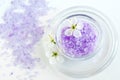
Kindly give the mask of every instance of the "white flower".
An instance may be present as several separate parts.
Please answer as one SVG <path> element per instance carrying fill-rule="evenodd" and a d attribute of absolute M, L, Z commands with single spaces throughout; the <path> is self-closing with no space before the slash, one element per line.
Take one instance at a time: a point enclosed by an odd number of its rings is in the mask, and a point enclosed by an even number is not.
<path fill-rule="evenodd" d="M 60 52 L 55 51 L 51 52 L 50 50 L 46 55 L 48 57 L 49 61 L 50 64 L 63 63 L 64 61 L 63 57 L 58 53 Z"/>
<path fill-rule="evenodd" d="M 62 56 L 61 56 L 59 51 L 57 47 L 56 46 L 56 42 L 54 38 L 50 35 L 49 34 L 49 38 L 50 38 L 48 42 L 45 46 L 46 46 L 45 49 L 46 53 L 45 54 L 48 59 L 50 64 L 62 63 L 64 60 Z"/>
<path fill-rule="evenodd" d="M 63 57 L 62 56 L 58 56 L 56 57 L 51 57 L 49 58 L 49 62 L 50 64 L 63 63 L 64 61 Z"/>
<path fill-rule="evenodd" d="M 76 19 L 78 18 L 73 17 L 75 18 L 68 19 L 68 24 L 66 25 L 71 27 L 71 28 L 66 30 L 65 33 L 65 35 L 69 36 L 72 35 L 76 37 L 81 37 L 82 36 L 80 31 L 83 27 L 82 23 L 81 22 Z"/>

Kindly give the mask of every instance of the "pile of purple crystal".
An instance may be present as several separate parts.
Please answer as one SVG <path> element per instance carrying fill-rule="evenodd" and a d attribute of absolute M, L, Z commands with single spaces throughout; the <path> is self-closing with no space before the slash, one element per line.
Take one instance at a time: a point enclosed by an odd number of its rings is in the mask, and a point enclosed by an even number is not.
<path fill-rule="evenodd" d="M 13 49 L 13 55 L 15 58 L 15 64 L 22 64 L 24 67 L 29 68 L 33 66 L 34 64 L 35 59 L 31 56 L 33 46 L 40 40 L 44 32 L 42 28 L 43 26 L 38 24 L 38 18 L 46 14 L 47 12 L 48 6 L 47 8 L 45 0 L 14 0 L 10 3 L 12 4 L 10 8 L 6 11 L 4 16 L 3 17 L 3 18 L 5 22 L 4 24 L 0 24 L 0 37 L 5 39 L 8 40 L 9 43 L 6 45 Z M 40 21 L 39 22 L 41 24 L 43 24 Z M 27 1 L 29 2 L 24 2 Z"/>
<path fill-rule="evenodd" d="M 81 35 L 80 37 L 76 37 L 73 35 L 66 35 L 65 32 L 67 29 L 70 29 L 69 25 L 68 27 L 64 27 L 61 32 L 61 43 L 63 50 L 65 54 L 66 55 L 70 57 L 77 58 L 83 57 L 87 55 L 92 53 L 94 50 L 97 38 L 96 32 L 94 31 L 93 26 L 86 22 L 81 23 L 83 24 L 83 28 L 80 30 L 78 31 L 82 34 Z"/>

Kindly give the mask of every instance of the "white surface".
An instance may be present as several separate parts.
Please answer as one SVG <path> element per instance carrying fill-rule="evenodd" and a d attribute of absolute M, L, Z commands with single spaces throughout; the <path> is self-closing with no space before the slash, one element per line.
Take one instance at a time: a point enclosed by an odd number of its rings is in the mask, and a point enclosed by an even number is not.
<path fill-rule="evenodd" d="M 109 18 L 113 23 L 115 26 L 112 27 L 115 28 L 116 28 L 118 32 L 119 38 L 120 36 L 120 31 L 119 33 L 120 27 L 120 1 L 118 0 L 47 0 L 49 1 L 49 5 L 51 8 L 51 6 L 55 8 L 57 8 L 57 12 L 58 12 L 64 9 L 74 6 L 89 6 L 94 8 L 100 11 L 105 14 L 105 15 L 109 17 Z M 108 67 L 103 71 L 100 73 L 94 76 L 88 78 L 82 79 L 75 79 L 67 77 L 66 76 L 60 77 L 55 74 L 53 74 L 53 72 L 48 68 L 45 69 L 47 70 L 41 70 L 41 74 L 39 76 L 37 80 L 119 80 L 120 78 L 120 53 L 119 55 L 120 51 L 119 46 L 118 49 L 117 54 L 115 58 L 109 67 Z M 5 3 L 7 5 L 8 5 L 7 3 L 9 0 L 0 0 L 0 15 L 2 15 L 4 11 L 4 9 L 6 8 Z M 3 1 L 4 1 L 5 4 L 3 4 Z"/>

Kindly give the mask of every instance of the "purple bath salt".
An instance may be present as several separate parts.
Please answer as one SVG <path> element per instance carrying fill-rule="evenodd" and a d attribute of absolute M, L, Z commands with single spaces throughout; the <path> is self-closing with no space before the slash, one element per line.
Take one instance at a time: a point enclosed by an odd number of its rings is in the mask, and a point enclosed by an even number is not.
<path fill-rule="evenodd" d="M 77 29 L 77 27 L 76 25 L 76 29 L 70 31 L 72 31 L 72 34 L 70 35 L 66 35 L 66 31 L 71 29 L 71 27 L 72 26 L 64 27 L 62 30 L 61 37 L 60 41 L 61 39 L 61 44 L 65 55 L 68 55 L 66 56 L 77 58 L 86 56 L 92 54 L 93 50 L 94 51 L 97 38 L 97 34 L 96 34 L 95 30 L 92 25 L 86 22 L 81 23 L 83 24 L 83 25 L 82 29 Z M 75 30 L 77 30 L 79 34 L 76 35 L 79 37 L 77 37 L 73 34 Z"/>
<path fill-rule="evenodd" d="M 40 19 L 40 22 L 39 19 L 39 18 L 46 14 L 48 9 L 47 5 L 45 0 L 27 0 L 29 2 L 26 2 L 26 0 L 13 0 L 11 3 L 12 3 L 11 7 L 6 11 L 3 17 L 4 22 L 5 22 L 4 24 L 0 24 L 0 33 L 1 33 L 0 37 L 8 41 L 7 45 L 8 47 L 13 49 L 13 55 L 15 59 L 14 62 L 16 65 L 20 65 L 26 68 L 31 68 L 35 66 L 35 63 L 37 58 L 32 56 L 34 46 L 39 42 L 42 37 L 44 33 L 43 27 L 44 27 Z M 38 24 L 39 21 L 40 24 Z"/>

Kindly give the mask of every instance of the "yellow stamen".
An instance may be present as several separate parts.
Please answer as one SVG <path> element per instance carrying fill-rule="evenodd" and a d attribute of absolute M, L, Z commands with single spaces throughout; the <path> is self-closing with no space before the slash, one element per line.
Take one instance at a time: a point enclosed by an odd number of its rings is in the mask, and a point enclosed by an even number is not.
<path fill-rule="evenodd" d="M 52 43 L 56 44 L 56 43 L 54 39 L 50 34 L 49 36 Z"/>
<path fill-rule="evenodd" d="M 56 52 L 52 52 L 52 57 L 57 57 L 58 55 L 58 53 Z"/>
<path fill-rule="evenodd" d="M 74 30 L 76 29 L 77 25 L 78 24 L 72 24 L 71 28 Z"/>

